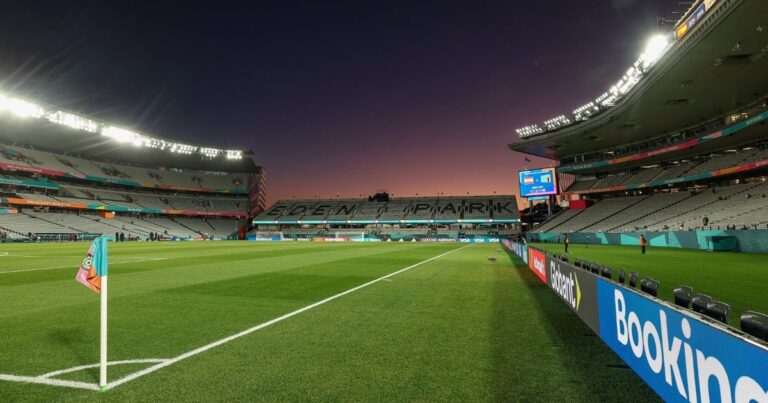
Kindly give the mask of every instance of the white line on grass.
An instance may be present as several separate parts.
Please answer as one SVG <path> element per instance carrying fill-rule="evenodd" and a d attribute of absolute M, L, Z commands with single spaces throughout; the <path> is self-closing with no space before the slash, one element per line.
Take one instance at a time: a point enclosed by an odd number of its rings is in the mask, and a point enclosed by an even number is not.
<path fill-rule="evenodd" d="M 126 376 L 108 384 L 105 388 L 110 389 L 131 381 L 183 360 L 204 352 L 237 339 L 307 311 L 381 281 L 397 275 L 421 265 L 440 258 L 447 255 L 471 246 L 471 244 L 444 253 L 422 261 L 412 265 L 337 294 L 263 323 L 238 333 L 190 351 L 145 369 Z"/>
<path fill-rule="evenodd" d="M 147 368 L 128 375 L 106 385 L 106 389 L 111 389 L 181 361 L 232 341 L 285 320 L 349 294 L 412 269 L 419 266 L 447 255 L 471 246 L 471 244 L 438 255 L 347 290 L 309 305 L 227 337 L 169 359 L 141 359 L 110 362 L 108 365 L 147 363 L 158 363 Z M 76 381 L 53 379 L 52 377 L 98 366 L 98 364 L 91 364 L 50 372 L 40 376 L 21 376 L 6 374 L 0 374 L 0 380 L 27 383 L 32 383 L 98 391 L 100 390 L 98 384 L 94 384 Z M 136 263 L 134 262 L 121 262 L 125 263 Z"/>
<path fill-rule="evenodd" d="M 0 275 L 4 274 L 19 273 L 26 272 L 43 271 L 61 269 L 68 268 L 75 269 L 79 266 L 75 265 L 67 265 L 65 266 L 61 266 L 41 268 L 27 269 L 16 270 L 10 271 L 0 271 Z M 145 258 L 143 259 L 133 260 L 117 262 L 110 262 L 110 265 L 123 264 L 132 263 L 136 263 L 150 261 L 166 260 L 169 258 Z"/>
<path fill-rule="evenodd" d="M 45 384 L 45 385 L 65 387 L 78 389 L 82 389 L 98 391 L 100 390 L 97 384 L 75 381 L 52 379 L 39 377 L 21 376 L 4 374 L 0 374 L 0 380 L 4 381 L 8 381 L 26 383 Z"/>
<path fill-rule="evenodd" d="M 95 364 L 83 365 L 61 370 L 54 371 L 40 376 L 37 378 L 52 378 L 57 376 L 80 371 L 85 369 L 96 368 L 101 364 L 97 363 Z M 118 365 L 151 363 L 154 364 L 163 362 L 168 359 L 133 359 L 135 360 L 130 360 L 112 361 L 108 363 L 108 366 Z"/>

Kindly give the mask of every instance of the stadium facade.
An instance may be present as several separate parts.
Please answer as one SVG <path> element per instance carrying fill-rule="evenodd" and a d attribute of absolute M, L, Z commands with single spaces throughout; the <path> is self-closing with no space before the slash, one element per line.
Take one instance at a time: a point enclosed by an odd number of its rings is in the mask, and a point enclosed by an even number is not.
<path fill-rule="evenodd" d="M 519 233 L 519 213 L 515 196 L 507 195 L 413 197 L 395 198 L 383 191 L 367 198 L 347 199 L 281 200 L 258 216 L 253 222 L 256 228 L 252 239 L 265 240 L 277 239 L 395 241 L 427 240 L 432 241 L 499 241 L 497 237 Z"/>
<path fill-rule="evenodd" d="M 43 240 L 82 240 L 100 235 L 123 236 L 128 239 L 228 239 L 244 237 L 249 225 L 248 218 L 263 212 L 265 200 L 265 172 L 250 157 L 251 152 L 182 143 L 128 130 L 84 116 L 7 94 L 0 94 L 0 233 L 5 241 Z"/>
<path fill-rule="evenodd" d="M 511 150 L 556 160 L 561 187 L 559 197 L 561 210 L 531 222 L 531 238 L 544 240 L 555 239 L 568 232 L 575 243 L 589 239 L 601 243 L 637 244 L 640 233 L 650 235 L 651 245 L 768 252 L 768 128 L 768 19 L 768 3 L 760 1 L 707 0 L 695 2 L 672 31 L 654 36 L 639 59 L 616 84 L 593 101 L 574 109 L 572 113 L 519 129 L 519 141 L 509 145 Z"/>

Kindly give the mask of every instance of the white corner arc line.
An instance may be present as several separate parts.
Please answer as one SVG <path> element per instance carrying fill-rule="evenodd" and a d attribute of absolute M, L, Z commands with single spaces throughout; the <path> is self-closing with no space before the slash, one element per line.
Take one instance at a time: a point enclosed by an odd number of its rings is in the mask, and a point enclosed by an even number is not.
<path fill-rule="evenodd" d="M 447 255 L 466 248 L 472 246 L 471 244 L 446 252 L 386 275 L 319 301 L 250 328 L 235 334 L 169 359 L 140 371 L 128 375 L 106 385 L 106 389 L 111 389 L 191 357 L 227 343 L 277 323 L 312 309 L 376 283 L 407 271 L 419 266 Z"/>

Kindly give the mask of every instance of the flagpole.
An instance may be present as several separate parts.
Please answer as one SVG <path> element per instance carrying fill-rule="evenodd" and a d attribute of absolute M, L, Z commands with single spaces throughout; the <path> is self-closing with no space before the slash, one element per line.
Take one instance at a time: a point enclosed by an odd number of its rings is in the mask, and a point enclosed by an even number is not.
<path fill-rule="evenodd" d="M 100 380 L 99 384 L 101 391 L 105 391 L 107 383 L 107 304 L 108 275 L 104 275 L 101 279 L 100 303 L 101 307 L 100 311 Z M 104 248 L 106 248 L 106 242 L 104 242 Z"/>

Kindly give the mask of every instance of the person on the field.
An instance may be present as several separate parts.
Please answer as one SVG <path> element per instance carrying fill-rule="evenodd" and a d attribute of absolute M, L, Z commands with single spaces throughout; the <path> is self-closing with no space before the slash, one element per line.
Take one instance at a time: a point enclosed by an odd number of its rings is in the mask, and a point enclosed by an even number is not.
<path fill-rule="evenodd" d="M 644 254 L 645 254 L 646 250 L 647 241 L 644 236 L 644 235 L 643 236 L 641 233 L 640 238 L 641 253 Z"/>
<path fill-rule="evenodd" d="M 569 238 L 568 234 L 564 234 L 563 240 L 565 249 L 565 253 L 568 253 L 569 242 Z"/>
<path fill-rule="evenodd" d="M 586 248 L 589 248 L 590 235 L 588 233 L 586 236 Z"/>

